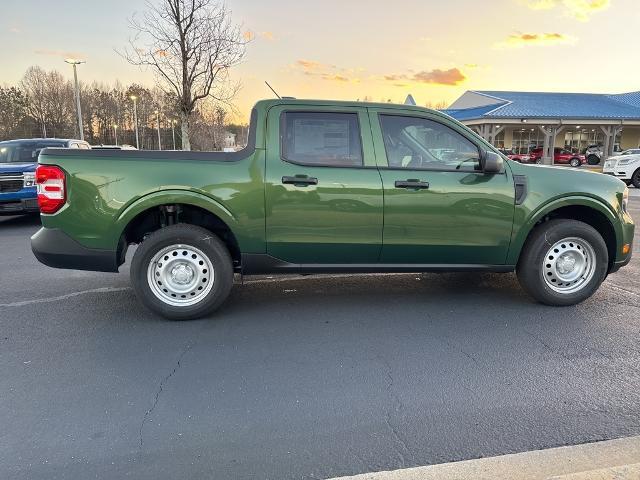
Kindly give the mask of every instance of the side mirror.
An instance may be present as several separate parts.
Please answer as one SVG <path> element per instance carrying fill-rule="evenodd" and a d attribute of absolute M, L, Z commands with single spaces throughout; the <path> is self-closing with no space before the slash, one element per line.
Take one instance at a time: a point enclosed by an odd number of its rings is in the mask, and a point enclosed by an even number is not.
<path fill-rule="evenodd" d="M 485 151 L 483 170 L 486 173 L 501 173 L 504 167 L 503 162 L 502 156 L 492 151 Z"/>

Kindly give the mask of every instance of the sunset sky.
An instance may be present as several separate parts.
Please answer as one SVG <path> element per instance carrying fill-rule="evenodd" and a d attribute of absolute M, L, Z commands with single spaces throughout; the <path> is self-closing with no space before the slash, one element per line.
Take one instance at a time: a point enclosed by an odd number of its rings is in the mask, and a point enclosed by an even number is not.
<path fill-rule="evenodd" d="M 243 85 L 235 103 L 244 119 L 255 100 L 273 96 L 263 83 L 267 79 L 280 94 L 302 98 L 363 99 L 402 101 L 411 92 L 419 104 L 451 102 L 467 89 L 587 92 L 622 92 L 640 90 L 640 62 L 638 58 L 638 33 L 640 29 L 640 6 L 638 0 L 339 0 L 227 0 L 234 19 L 253 41 L 249 44 L 244 62 L 233 71 L 233 78 Z M 131 35 L 127 18 L 146 7 L 144 0 L 58 0 L 2 0 L 0 22 L 0 40 L 2 44 L 0 84 L 16 84 L 30 64 L 58 70 L 71 77 L 71 69 L 62 60 L 70 55 L 88 60 L 79 70 L 81 81 L 137 82 L 153 86 L 153 75 L 128 64 L 114 50 L 123 48 Z"/>

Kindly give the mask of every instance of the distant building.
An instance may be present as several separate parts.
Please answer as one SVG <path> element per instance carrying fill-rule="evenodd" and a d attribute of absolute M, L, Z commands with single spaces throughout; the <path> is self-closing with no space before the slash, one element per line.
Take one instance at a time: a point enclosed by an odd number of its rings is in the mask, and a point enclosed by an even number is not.
<path fill-rule="evenodd" d="M 615 151 L 640 147 L 640 91 L 620 94 L 559 93 L 490 91 L 467 91 L 444 112 L 462 122 L 497 147 L 511 149 L 516 153 L 526 153 L 533 148 L 542 146 L 546 163 L 550 163 L 552 148 L 561 147 L 582 153 L 589 145 L 601 145 L 605 158 Z"/>
<path fill-rule="evenodd" d="M 236 134 L 225 130 L 223 133 L 223 148 L 229 148 L 236 147 Z"/>

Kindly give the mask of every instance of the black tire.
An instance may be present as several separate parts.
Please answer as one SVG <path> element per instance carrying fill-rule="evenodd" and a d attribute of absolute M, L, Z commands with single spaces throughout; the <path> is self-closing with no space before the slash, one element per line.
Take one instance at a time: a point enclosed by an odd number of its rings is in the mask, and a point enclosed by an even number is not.
<path fill-rule="evenodd" d="M 602 237 L 593 227 L 580 221 L 564 219 L 557 219 L 540 224 L 530 234 L 523 248 L 517 267 L 517 277 L 523 289 L 536 300 L 544 304 L 555 306 L 567 306 L 576 304 L 590 297 L 597 289 L 606 277 L 608 270 L 608 252 L 607 247 Z M 545 267 L 550 267 L 552 262 L 545 258 L 549 251 L 556 243 L 566 238 L 577 238 L 588 243 L 592 247 L 595 258 L 593 261 L 593 273 L 590 279 L 573 292 L 559 292 L 548 286 L 545 276 Z"/>
<path fill-rule="evenodd" d="M 153 233 L 143 241 L 136 251 L 131 264 L 130 277 L 135 292 L 142 303 L 152 311 L 168 319 L 175 320 L 185 320 L 198 318 L 208 315 L 218 308 L 228 296 L 233 284 L 233 266 L 231 257 L 225 245 L 211 232 L 201 227 L 185 224 L 177 224 L 160 229 Z M 149 267 L 151 263 L 161 266 L 161 262 L 152 262 L 157 253 L 179 244 L 178 250 L 194 248 L 211 267 L 211 273 L 204 269 L 205 275 L 202 281 L 213 279 L 213 285 L 206 288 L 203 293 L 193 292 L 196 300 L 200 294 L 202 298 L 192 305 L 172 305 L 161 298 L 162 292 L 154 293 L 147 277 L 155 277 Z M 175 260 L 166 253 L 170 261 L 177 262 L 182 258 L 178 256 Z"/>
<path fill-rule="evenodd" d="M 572 158 L 569 163 L 570 165 L 571 166 L 575 168 L 580 167 L 581 163 L 580 159 L 578 158 Z"/>
<path fill-rule="evenodd" d="M 633 174 L 631 179 L 631 183 L 635 186 L 633 187 L 640 189 L 640 168 L 638 168 Z"/>
<path fill-rule="evenodd" d="M 596 165 L 600 163 L 600 158 L 596 155 L 592 154 L 587 156 L 587 161 L 589 165 Z"/>

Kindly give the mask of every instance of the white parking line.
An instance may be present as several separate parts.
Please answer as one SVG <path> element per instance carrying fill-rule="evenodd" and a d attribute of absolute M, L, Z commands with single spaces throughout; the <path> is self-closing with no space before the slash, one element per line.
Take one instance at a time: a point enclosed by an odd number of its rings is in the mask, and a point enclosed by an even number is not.
<path fill-rule="evenodd" d="M 89 290 L 74 292 L 60 296 L 28 300 L 3 304 L 0 304 L 0 307 L 17 307 L 34 304 L 53 302 L 91 293 L 103 293 L 116 292 L 130 290 L 130 287 L 103 287 Z"/>
<path fill-rule="evenodd" d="M 637 480 L 640 476 L 640 436 L 631 437 L 580 445 L 563 447 L 471 460 L 385 472 L 362 474 L 333 480 L 490 480 L 614 480 Z"/>

